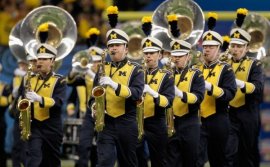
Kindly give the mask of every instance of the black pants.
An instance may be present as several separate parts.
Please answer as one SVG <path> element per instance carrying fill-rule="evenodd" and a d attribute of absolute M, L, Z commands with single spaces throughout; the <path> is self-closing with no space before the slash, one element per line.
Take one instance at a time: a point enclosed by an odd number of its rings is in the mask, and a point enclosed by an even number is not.
<path fill-rule="evenodd" d="M 76 167 L 88 167 L 88 165 L 89 159 L 92 153 L 91 153 L 93 137 L 94 137 L 94 125 L 93 118 L 92 118 L 90 110 L 87 110 L 87 112 L 83 121 L 82 127 L 81 127 L 80 131 L 79 140 L 78 153 L 79 159 L 76 163 Z M 97 165 L 92 163 L 91 166 L 91 167 Z M 91 162 L 94 161 L 93 159 Z"/>
<path fill-rule="evenodd" d="M 34 126 L 33 125 L 31 130 L 32 134 L 28 142 L 27 143 L 27 151 L 26 156 L 27 154 L 27 159 L 26 166 L 29 167 L 59 167 L 61 166 L 60 155 L 60 149 L 62 141 L 62 137 L 61 132 L 59 133 L 52 132 L 51 130 L 44 127 L 40 127 L 38 128 Z"/>
<path fill-rule="evenodd" d="M 231 128 L 226 154 L 227 162 L 228 162 L 227 166 L 234 167 L 257 167 L 258 165 L 259 158 L 258 151 L 258 147 L 259 123 L 259 118 L 258 113 L 253 113 L 247 110 L 231 110 L 230 112 Z"/>
<path fill-rule="evenodd" d="M 15 167 L 21 167 L 21 165 L 22 163 L 24 167 L 26 163 L 26 143 L 22 140 L 21 139 L 21 131 L 19 127 L 19 120 L 16 118 L 15 117 L 13 132 L 13 139 L 12 156 L 12 166 Z"/>
<path fill-rule="evenodd" d="M 167 161 L 167 167 L 195 167 L 198 155 L 199 146 L 200 132 L 200 128 L 199 121 L 198 117 L 193 118 L 189 119 L 182 119 L 178 117 L 178 118 L 175 119 L 175 125 L 176 133 L 170 138 L 169 139 L 167 152 L 168 156 Z"/>
<path fill-rule="evenodd" d="M 167 146 L 168 138 L 166 125 L 165 120 L 154 120 L 151 118 L 146 118 L 144 122 L 144 130 L 145 134 L 144 135 L 144 139 L 147 143 L 149 151 L 151 163 L 151 166 L 158 167 L 165 167 L 166 165 L 167 150 Z M 145 146 L 143 144 L 138 147 L 137 146 L 137 150 L 144 150 L 144 148 L 140 148 Z M 139 157 L 138 153 L 139 154 L 143 154 L 143 152 L 141 152 L 137 151 L 137 156 Z"/>
<path fill-rule="evenodd" d="M 98 167 L 113 167 L 117 158 L 118 160 L 119 167 L 137 167 L 136 147 L 137 143 L 138 131 L 137 126 L 136 119 L 132 120 L 128 120 L 124 118 L 113 118 L 107 115 L 105 117 L 105 127 L 103 131 L 98 134 L 97 146 L 98 158 Z"/>
<path fill-rule="evenodd" d="M 200 140 L 199 151 L 199 155 L 198 159 L 197 164 L 198 167 L 202 167 L 204 165 L 205 161 L 205 152 L 207 152 L 209 162 L 211 167 L 223 167 L 225 164 L 225 151 L 229 134 L 229 130 L 230 126 L 229 118 L 227 113 L 217 113 L 215 114 L 210 116 L 206 118 L 201 118 L 202 123 L 201 128 Z"/>

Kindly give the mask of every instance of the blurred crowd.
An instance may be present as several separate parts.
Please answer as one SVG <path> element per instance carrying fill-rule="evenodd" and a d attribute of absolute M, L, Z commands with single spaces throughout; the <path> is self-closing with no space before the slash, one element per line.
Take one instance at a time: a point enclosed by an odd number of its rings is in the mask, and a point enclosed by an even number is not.
<path fill-rule="evenodd" d="M 21 20 L 32 10 L 37 7 L 45 5 L 53 5 L 58 6 L 64 9 L 70 13 L 73 17 L 77 24 L 78 30 L 78 37 L 77 44 L 83 43 L 85 35 L 88 29 L 94 26 L 101 31 L 101 36 L 99 41 L 101 46 L 103 43 L 104 45 L 105 35 L 108 25 L 103 21 L 102 14 L 104 10 L 108 5 L 109 0 L 1 0 L 0 5 L 0 46 L 8 46 L 8 39 L 10 32 L 12 28 L 17 22 Z M 123 3 L 119 1 L 113 1 L 114 5 L 117 5 L 121 11 L 130 10 L 139 10 L 143 8 L 147 4 L 153 0 L 130 0 Z"/>
<path fill-rule="evenodd" d="M 77 24 L 78 30 L 78 39 L 77 43 L 81 43 L 88 29 L 93 26 L 97 27 L 102 33 L 100 34 L 104 34 L 107 30 L 103 20 L 102 19 L 102 13 L 106 5 L 106 0 L 1 0 L 0 5 L 0 45 L 4 46 L 8 46 L 8 40 L 9 34 L 12 28 L 17 22 L 21 20 L 33 9 L 40 6 L 47 5 L 55 5 L 61 7 L 70 13 L 73 17 Z M 102 43 L 103 36 L 101 36 L 101 41 Z"/>

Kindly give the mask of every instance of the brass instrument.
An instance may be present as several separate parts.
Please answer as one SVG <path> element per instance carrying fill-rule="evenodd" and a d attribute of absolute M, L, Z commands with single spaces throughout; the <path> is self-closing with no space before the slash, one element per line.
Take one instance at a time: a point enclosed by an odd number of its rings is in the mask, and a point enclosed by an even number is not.
<path fill-rule="evenodd" d="M 127 57 L 132 61 L 137 61 L 140 63 L 141 60 L 143 55 L 142 53 L 141 46 L 141 42 L 144 37 L 145 37 L 144 33 L 141 28 L 141 22 L 139 21 L 128 21 L 120 26 L 122 30 L 123 30 L 129 35 L 128 50 L 129 51 Z"/>
<path fill-rule="evenodd" d="M 65 57 L 70 53 L 74 46 L 76 42 L 77 36 L 77 27 L 75 22 L 72 16 L 68 12 L 61 8 L 56 6 L 47 5 L 40 7 L 36 8 L 29 13 L 24 19 L 21 24 L 20 33 L 20 39 L 21 39 L 25 49 L 31 56 L 35 56 L 37 48 L 40 42 L 38 27 L 44 23 L 48 23 L 49 27 L 48 33 L 48 37 L 46 41 L 47 44 L 51 45 L 57 49 L 57 55 L 55 61 L 57 62 Z"/>
<path fill-rule="evenodd" d="M 105 96 L 106 90 L 104 86 L 99 86 L 101 85 L 94 87 L 92 91 L 92 95 L 95 99 L 95 101 L 92 108 L 92 113 L 94 109 L 95 111 L 95 130 L 98 132 L 102 131 L 105 125 L 104 119 L 105 115 Z M 105 76 L 105 57 L 107 53 L 107 50 L 105 50 L 102 55 L 102 60 L 100 64 L 98 64 L 98 74 L 99 78 Z M 98 83 L 99 81 L 101 79 L 98 79 Z"/>
<path fill-rule="evenodd" d="M 266 57 L 269 53 L 270 41 L 268 38 L 268 37 L 270 34 L 270 23 L 267 18 L 264 17 L 256 13 L 249 13 L 246 17 L 242 26 L 240 27 L 242 28 L 248 32 L 251 36 L 251 40 L 249 44 L 249 52 L 250 56 L 257 58 L 259 60 Z"/>
<path fill-rule="evenodd" d="M 167 108 L 166 111 L 166 117 L 167 129 L 168 137 L 174 136 L 173 135 L 176 131 L 175 132 L 174 121 L 174 117 L 173 108 L 171 107 L 169 108 Z M 172 59 L 170 58 L 166 66 L 166 69 L 171 72 L 172 75 L 174 75 L 173 69 L 172 69 L 171 65 L 171 61 Z"/>
<path fill-rule="evenodd" d="M 169 0 L 165 1 L 157 7 L 152 16 L 153 20 L 153 29 L 151 35 L 152 36 L 160 40 L 163 44 L 163 48 L 166 50 L 170 50 L 170 43 L 174 37 L 172 35 L 169 30 L 169 25 L 166 16 L 170 14 L 174 14 L 177 15 L 178 21 L 178 27 L 180 30 L 180 34 L 179 38 L 188 42 L 193 46 L 197 43 L 202 34 L 204 30 L 205 21 L 204 16 L 202 10 L 198 4 L 191 0 Z"/>
<path fill-rule="evenodd" d="M 225 62 L 226 62 L 231 58 L 230 51 L 229 47 L 228 47 L 225 52 L 221 53 L 219 57 L 219 60 Z"/>
<path fill-rule="evenodd" d="M 31 103 L 29 99 L 25 98 L 19 101 L 17 105 L 17 109 L 18 109 L 20 113 L 19 118 L 19 123 L 21 130 L 21 139 L 24 141 L 29 140 L 29 138 L 31 134 Z M 25 86 L 25 92 L 29 92 L 31 89 L 30 81 L 31 77 L 32 70 L 32 66 L 30 63 L 28 66 L 25 83 L 24 88 Z"/>
<path fill-rule="evenodd" d="M 92 60 L 91 56 L 88 54 L 88 50 L 86 49 L 87 50 L 83 50 L 78 52 L 73 56 L 72 61 L 72 67 L 76 69 L 78 71 L 82 73 L 85 73 L 89 68 L 90 70 L 92 63 L 91 65 Z"/>
<path fill-rule="evenodd" d="M 145 93 L 144 93 L 141 98 L 141 99 L 136 102 L 137 104 L 136 111 L 136 115 L 138 130 L 138 138 L 140 141 L 143 137 L 144 133 L 144 101 Z M 142 70 L 144 73 L 144 75 L 146 75 L 145 73 L 146 69 L 146 65 L 145 58 L 143 58 L 142 63 Z"/>

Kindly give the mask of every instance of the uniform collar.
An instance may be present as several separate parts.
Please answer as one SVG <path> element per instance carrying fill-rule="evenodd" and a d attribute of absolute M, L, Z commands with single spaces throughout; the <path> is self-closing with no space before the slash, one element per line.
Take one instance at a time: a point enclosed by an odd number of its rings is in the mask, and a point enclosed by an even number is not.
<path fill-rule="evenodd" d="M 218 59 L 214 61 L 209 64 L 205 64 L 204 62 L 204 68 L 210 68 L 210 69 L 215 67 L 217 63 L 218 64 L 220 61 Z"/>
<path fill-rule="evenodd" d="M 121 68 L 122 67 L 127 63 L 128 59 L 126 58 L 125 57 L 122 61 L 116 62 L 112 62 L 111 65 L 112 63 L 112 67 Z"/>
<path fill-rule="evenodd" d="M 53 72 L 49 72 L 47 75 L 43 76 L 39 73 L 38 75 L 38 79 L 43 80 L 48 80 L 53 74 Z"/>
<path fill-rule="evenodd" d="M 152 75 L 153 75 L 158 71 L 159 67 L 158 66 L 154 68 L 148 68 L 147 70 L 147 74 Z"/>
<path fill-rule="evenodd" d="M 186 67 L 179 69 L 181 68 L 175 68 L 175 74 L 180 74 L 184 71 L 189 70 L 187 69 L 189 68 L 187 64 Z"/>
<path fill-rule="evenodd" d="M 238 63 L 244 61 L 247 57 L 248 56 L 243 56 L 241 59 L 237 60 L 232 57 L 232 61 L 235 63 Z"/>

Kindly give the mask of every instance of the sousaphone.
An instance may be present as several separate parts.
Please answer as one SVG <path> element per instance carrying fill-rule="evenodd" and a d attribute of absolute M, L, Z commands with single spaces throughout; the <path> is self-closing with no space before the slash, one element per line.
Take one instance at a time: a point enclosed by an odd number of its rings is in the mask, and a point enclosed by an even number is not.
<path fill-rule="evenodd" d="M 60 60 L 67 56 L 73 48 L 76 42 L 77 36 L 77 27 L 75 22 L 72 16 L 68 12 L 61 8 L 54 6 L 49 5 L 47 6 L 43 6 L 35 9 L 29 13 L 21 23 L 20 34 L 21 39 L 24 45 L 26 51 L 31 55 L 36 55 L 36 49 L 39 43 L 40 43 L 38 27 L 44 23 L 49 23 L 49 35 L 46 43 L 51 45 L 55 47 L 57 50 L 56 62 Z"/>
<path fill-rule="evenodd" d="M 161 41 L 163 42 L 163 46 L 165 50 L 170 50 L 170 43 L 174 38 L 170 32 L 169 27 L 169 25 L 167 19 L 167 15 L 172 14 L 173 14 L 177 15 L 178 21 L 178 26 L 180 30 L 180 34 L 179 39 L 185 40 L 191 44 L 193 46 L 197 43 L 201 36 L 203 32 L 205 23 L 204 15 L 201 8 L 200 8 L 198 4 L 191 0 L 167 0 L 158 6 L 154 12 L 152 17 L 153 19 L 153 29 L 151 35 L 152 36 L 157 38 Z"/>

